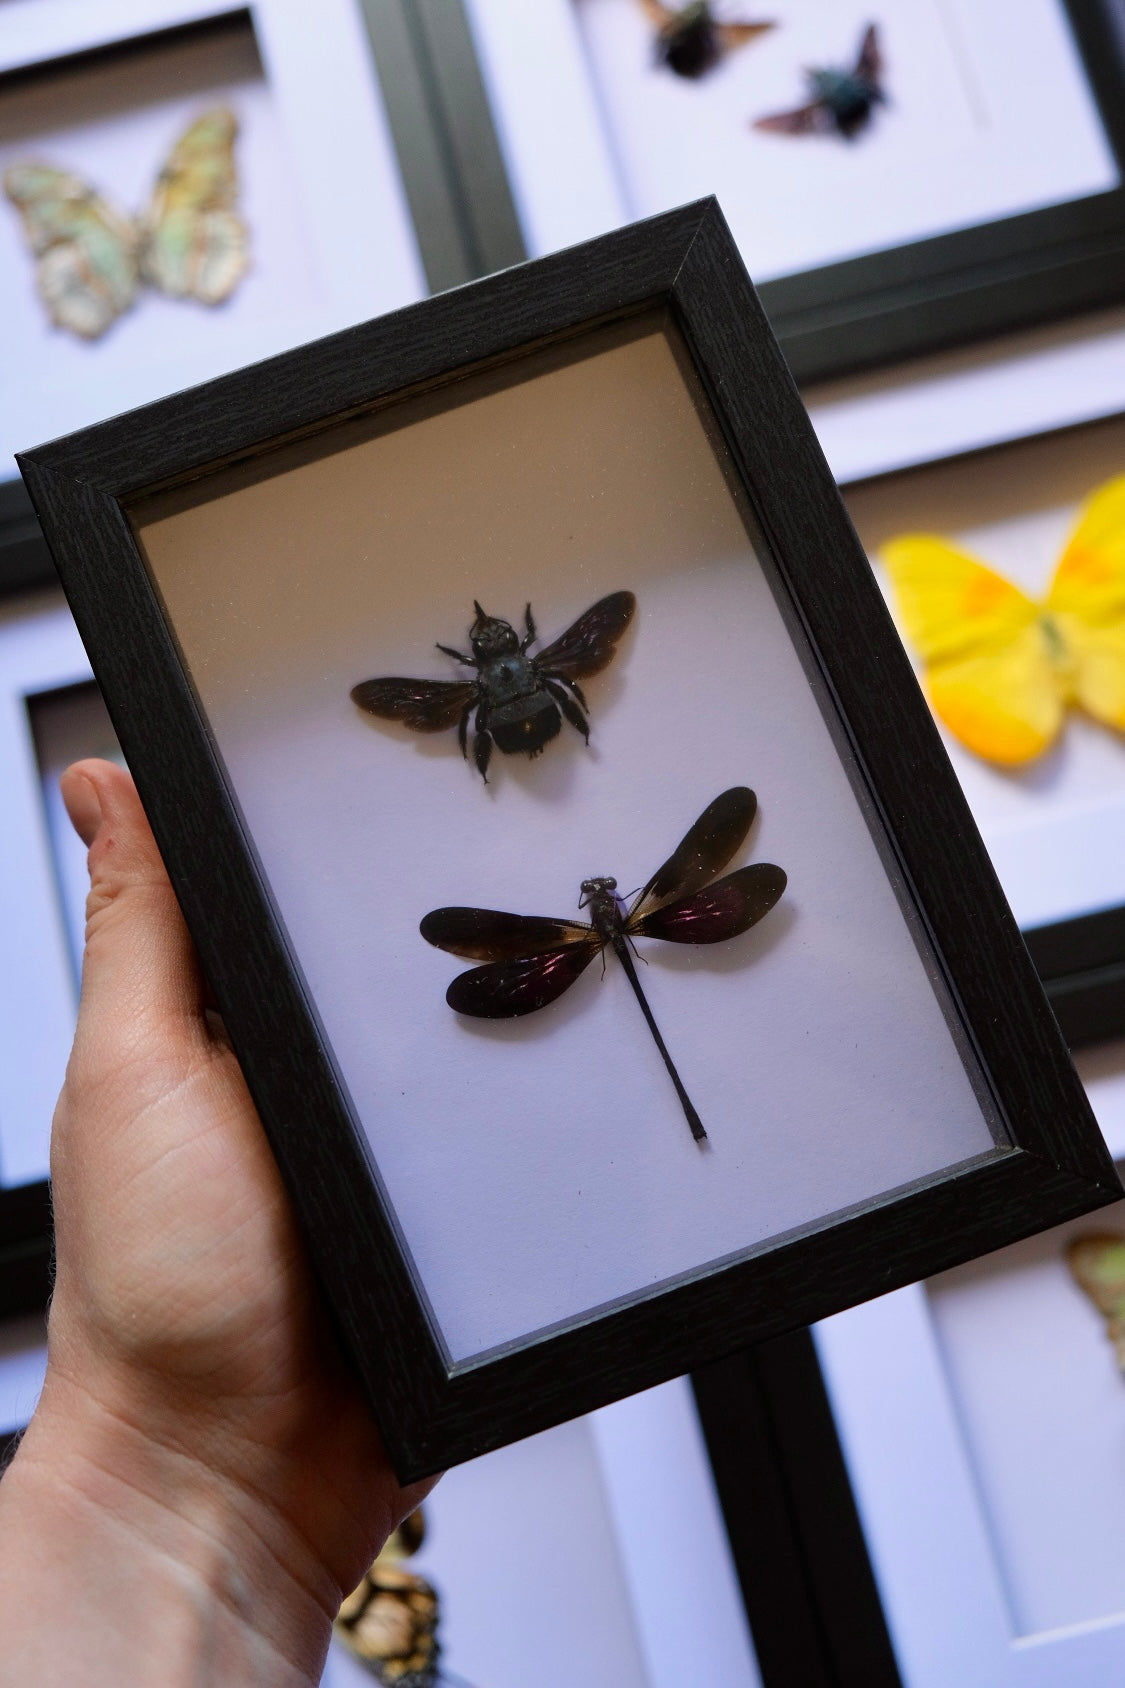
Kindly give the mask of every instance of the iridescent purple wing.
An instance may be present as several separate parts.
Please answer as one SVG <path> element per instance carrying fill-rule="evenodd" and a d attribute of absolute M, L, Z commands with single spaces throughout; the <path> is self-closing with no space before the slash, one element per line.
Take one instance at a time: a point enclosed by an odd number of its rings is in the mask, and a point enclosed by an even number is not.
<path fill-rule="evenodd" d="M 756 811 L 756 795 L 746 787 L 734 787 L 720 794 L 699 817 L 674 851 L 648 882 L 634 904 L 629 917 L 630 930 L 638 930 L 635 921 L 671 900 L 686 897 L 706 884 L 727 865 L 745 840 Z"/>
<path fill-rule="evenodd" d="M 629 918 L 628 929 L 630 935 L 653 937 L 684 944 L 712 944 L 739 935 L 761 920 L 777 903 L 786 887 L 787 877 L 783 870 L 773 864 L 758 863 L 746 867 L 688 896 L 664 905 L 637 919 Z"/>
<path fill-rule="evenodd" d="M 615 653 L 615 647 L 632 619 L 636 606 L 635 595 L 627 590 L 607 595 L 585 612 L 557 639 L 534 656 L 536 667 L 569 680 L 579 679 L 598 673 L 607 666 Z"/>
<path fill-rule="evenodd" d="M 353 687 L 350 694 L 353 701 L 366 711 L 380 718 L 398 721 L 416 732 L 436 732 L 455 726 L 474 700 L 474 682 L 446 682 L 390 677 L 368 680 Z"/>
<path fill-rule="evenodd" d="M 540 917 L 522 916 L 499 911 L 468 907 L 447 907 L 430 912 L 420 923 L 420 934 L 430 943 L 446 952 L 474 960 L 498 962 L 535 956 L 545 951 L 590 941 L 593 931 L 591 925 Z"/>
<path fill-rule="evenodd" d="M 603 947 L 600 939 L 588 937 L 586 943 L 576 943 L 512 961 L 500 961 L 465 972 L 453 980 L 445 994 L 449 1006 L 461 1014 L 481 1018 L 511 1018 L 529 1014 L 553 1002 L 571 986 Z"/>

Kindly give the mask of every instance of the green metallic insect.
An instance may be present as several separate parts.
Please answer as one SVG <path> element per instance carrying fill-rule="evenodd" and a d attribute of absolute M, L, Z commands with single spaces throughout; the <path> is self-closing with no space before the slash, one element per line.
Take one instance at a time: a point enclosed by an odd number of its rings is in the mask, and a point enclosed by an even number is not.
<path fill-rule="evenodd" d="M 791 135 L 834 134 L 851 141 L 867 127 L 875 105 L 885 103 L 886 97 L 881 82 L 883 64 L 876 27 L 873 23 L 865 31 L 854 67 L 847 69 L 828 67 L 809 70 L 806 74 L 813 97 L 805 104 L 792 110 L 754 120 L 753 127 L 759 130 Z"/>

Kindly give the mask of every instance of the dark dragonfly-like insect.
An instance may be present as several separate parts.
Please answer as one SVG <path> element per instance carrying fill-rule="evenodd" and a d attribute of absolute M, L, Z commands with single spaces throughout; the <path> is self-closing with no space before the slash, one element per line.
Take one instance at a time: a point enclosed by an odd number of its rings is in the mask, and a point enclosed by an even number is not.
<path fill-rule="evenodd" d="M 865 30 L 854 69 L 830 68 L 812 69 L 806 72 L 813 97 L 805 104 L 793 110 L 757 119 L 752 126 L 760 130 L 794 135 L 834 133 L 851 140 L 866 127 L 876 104 L 885 103 L 886 96 L 881 83 L 883 64 L 875 24 Z"/>
<path fill-rule="evenodd" d="M 776 26 L 771 22 L 722 22 L 714 16 L 709 0 L 693 0 L 679 7 L 665 5 L 659 0 L 640 0 L 646 14 L 657 30 L 655 49 L 657 62 L 682 77 L 696 81 L 712 69 L 728 52 Z"/>
<path fill-rule="evenodd" d="M 588 705 L 578 682 L 605 669 L 634 614 L 636 601 L 632 592 L 620 591 L 600 599 L 549 645 L 533 655 L 528 650 L 538 637 L 530 603 L 525 607 L 525 635 L 521 638 L 509 622 L 488 615 L 475 600 L 476 619 L 469 630 L 470 656 L 438 642 L 437 649 L 476 672 L 474 679 L 454 682 L 393 677 L 372 679 L 354 686 L 350 695 L 356 704 L 377 717 L 398 721 L 416 732 L 437 732 L 457 725 L 462 754 L 468 758 L 468 724 L 474 712 L 474 761 L 485 782 L 493 744 L 503 752 L 536 755 L 559 733 L 563 717 L 589 741 Z"/>
<path fill-rule="evenodd" d="M 653 937 L 684 944 L 711 944 L 734 937 L 758 922 L 779 901 L 787 883 L 782 868 L 758 862 L 711 883 L 744 842 L 756 811 L 756 795 L 744 786 L 722 792 L 705 810 L 628 909 L 617 893 L 617 879 L 603 876 L 582 881 L 579 907 L 590 909 L 590 924 L 468 907 L 441 908 L 428 914 L 419 925 L 423 938 L 449 953 L 487 963 L 459 975 L 450 985 L 445 999 L 455 1011 L 478 1018 L 509 1018 L 531 1013 L 553 1002 L 572 985 L 595 957 L 610 947 L 622 965 L 671 1078 L 693 1136 L 701 1142 L 707 1134 L 672 1061 L 640 985 L 631 949 L 636 937 Z"/>

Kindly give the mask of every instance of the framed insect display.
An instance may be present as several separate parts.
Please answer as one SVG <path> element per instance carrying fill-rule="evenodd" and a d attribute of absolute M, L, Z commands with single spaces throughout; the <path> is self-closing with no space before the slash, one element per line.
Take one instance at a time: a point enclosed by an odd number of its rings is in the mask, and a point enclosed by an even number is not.
<path fill-rule="evenodd" d="M 1087 1688 L 1117 1679 L 1125 1663 L 1125 1629 L 1120 1600 L 1121 1555 L 1116 1524 L 1122 1497 L 1118 1458 L 1125 1386 L 1114 1341 L 1125 1206 L 1066 1225 L 826 1321 L 815 1329 L 815 1338 L 893 1642 L 902 1688 L 929 1688 L 955 1680 L 1004 1684 L 1006 1688 L 1060 1681 Z"/>
<path fill-rule="evenodd" d="M 1073 1045 L 1125 1034 L 1125 713 L 1125 417 L 1120 416 L 849 487 L 846 498 L 938 721 L 947 750 L 1064 1030 Z"/>
<path fill-rule="evenodd" d="M 1117 1195 L 1117 1181 L 965 804 L 720 212 L 707 201 L 449 293 L 20 457 L 91 660 L 322 1275 L 398 1468 L 405 1475 L 448 1465 Z M 556 684 L 585 721 L 490 756 L 487 783 L 455 731 L 493 659 L 454 643 L 475 602 L 493 625 L 509 683 L 534 717 Z M 468 687 L 440 732 L 369 714 L 352 697 L 368 681 Z M 445 948 L 480 964 L 453 984 Z"/>
<path fill-rule="evenodd" d="M 361 12 L 350 0 L 329 0 L 313 14 L 276 0 L 239 5 L 227 0 L 38 0 L 14 13 L 0 43 L 0 313 L 5 324 L 5 400 L 0 438 L 0 482 L 16 477 L 10 454 L 29 437 L 49 437 L 426 293 L 425 277 Z M 5 537 L 0 483 L 0 545 Z"/>
<path fill-rule="evenodd" d="M 958 0 L 886 0 L 876 8 L 830 0 L 656 5 L 649 0 L 547 0 L 531 8 L 512 0 L 465 0 L 528 251 L 534 256 L 708 191 L 718 195 L 796 378 L 808 383 L 1118 302 L 1125 235 L 1125 40 L 1115 0 L 1029 0 L 1016 19 L 1001 3 L 967 5 Z"/>

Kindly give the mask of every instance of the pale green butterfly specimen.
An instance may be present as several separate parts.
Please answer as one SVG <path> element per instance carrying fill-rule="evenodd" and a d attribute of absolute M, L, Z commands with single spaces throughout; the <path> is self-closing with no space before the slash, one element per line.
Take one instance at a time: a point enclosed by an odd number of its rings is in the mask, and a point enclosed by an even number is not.
<path fill-rule="evenodd" d="M 1068 1245 L 1066 1252 L 1067 1263 L 1074 1278 L 1106 1320 L 1107 1334 L 1113 1345 L 1119 1367 L 1125 1373 L 1125 1236 L 1106 1233 L 1080 1235 Z"/>
<path fill-rule="evenodd" d="M 4 191 L 21 213 L 28 242 L 37 260 L 37 287 L 53 323 L 85 339 L 97 339 L 132 305 L 142 281 L 169 295 L 215 305 L 230 296 L 248 267 L 248 238 L 245 224 L 233 210 L 239 185 L 233 155 L 238 123 L 230 109 L 217 107 L 200 115 L 177 141 L 157 179 L 148 208 L 134 219 L 120 213 L 79 177 L 35 161 L 12 166 L 4 173 Z"/>

